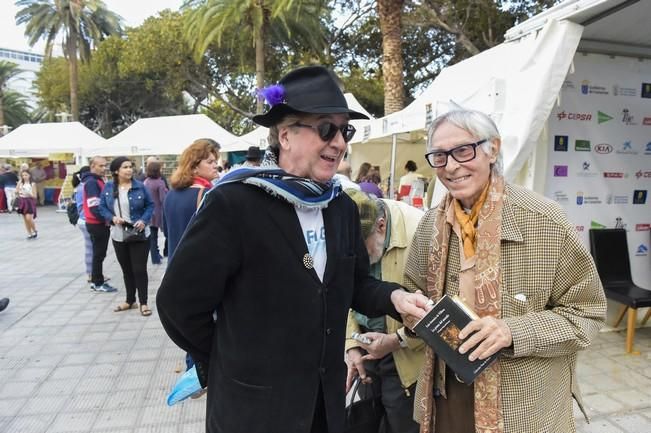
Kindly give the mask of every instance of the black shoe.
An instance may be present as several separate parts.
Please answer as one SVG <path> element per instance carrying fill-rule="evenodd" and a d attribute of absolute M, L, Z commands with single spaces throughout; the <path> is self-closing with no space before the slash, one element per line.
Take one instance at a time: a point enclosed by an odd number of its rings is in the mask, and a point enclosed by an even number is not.
<path fill-rule="evenodd" d="M 2 311 L 6 309 L 9 303 L 9 299 L 7 298 L 4 298 L 0 299 L 0 311 Z"/>

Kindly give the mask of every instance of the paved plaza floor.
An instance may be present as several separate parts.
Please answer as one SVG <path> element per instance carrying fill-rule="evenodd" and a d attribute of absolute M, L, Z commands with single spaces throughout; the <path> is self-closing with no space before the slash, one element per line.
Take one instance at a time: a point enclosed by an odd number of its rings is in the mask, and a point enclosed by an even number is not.
<path fill-rule="evenodd" d="M 199 433 L 204 431 L 205 398 L 190 400 L 169 408 L 165 403 L 166 396 L 178 376 L 175 370 L 183 365 L 184 355 L 166 336 L 158 319 L 155 304 L 156 292 L 166 265 L 149 265 L 149 304 L 153 311 L 151 317 L 142 317 L 136 309 L 114 314 L 112 310 L 125 296 L 120 270 L 110 245 L 104 273 L 113 279 L 109 282 L 120 290 L 116 293 L 96 293 L 89 289 L 83 263 L 83 239 L 77 228 L 69 224 L 65 214 L 55 212 L 53 207 L 39 208 L 38 240 L 27 240 L 21 217 L 14 214 L 0 214 L 0 297 L 10 297 L 11 304 L 0 316 L 0 433 L 121 432 Z M 601 332 L 593 347 L 579 355 L 578 376 L 591 422 L 587 425 L 579 412 L 575 410 L 578 431 L 582 433 L 651 433 L 651 328 L 638 329 L 635 341 L 638 356 L 624 354 L 624 332 Z"/>

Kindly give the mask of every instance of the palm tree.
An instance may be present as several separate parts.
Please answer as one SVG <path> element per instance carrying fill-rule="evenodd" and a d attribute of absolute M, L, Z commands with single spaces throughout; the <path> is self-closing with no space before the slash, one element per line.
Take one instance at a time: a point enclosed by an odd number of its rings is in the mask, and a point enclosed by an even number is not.
<path fill-rule="evenodd" d="M 321 33 L 314 30 L 320 28 L 319 15 L 323 1 L 315 0 L 188 0 L 183 6 L 195 8 L 188 14 L 185 29 L 186 37 L 194 49 L 197 61 L 203 56 L 211 44 L 216 43 L 219 47 L 223 42 L 223 35 L 231 35 L 235 38 L 239 35 L 250 35 L 252 44 L 255 49 L 255 63 L 256 85 L 259 90 L 264 86 L 266 49 L 273 34 L 277 36 L 281 33 L 287 41 L 291 37 L 300 38 L 305 45 L 319 51 L 324 48 L 324 38 L 317 36 Z M 258 97 L 256 110 L 259 114 L 263 111 L 263 101 Z"/>
<path fill-rule="evenodd" d="M 0 61 L 0 126 L 5 125 L 5 94 L 9 94 L 7 87 L 9 80 L 10 80 L 18 75 L 23 71 L 19 68 L 17 64 L 11 62 L 5 61 Z"/>
<path fill-rule="evenodd" d="M 6 121 L 6 125 L 15 128 L 20 125 L 31 121 L 30 110 L 26 97 L 18 92 L 12 90 L 8 90 L 3 93 L 0 98 L 0 105 L 4 111 L 4 121 Z"/>
<path fill-rule="evenodd" d="M 103 1 L 99 0 L 17 0 L 15 6 L 22 7 L 15 16 L 17 24 L 27 23 L 25 35 L 29 37 L 29 43 L 32 47 L 41 38 L 46 39 L 46 56 L 51 56 L 53 44 L 58 35 L 63 34 L 63 51 L 69 62 L 70 74 L 70 104 L 73 120 L 79 120 L 78 83 L 78 56 L 83 61 L 90 59 L 91 44 L 96 44 L 109 35 L 122 33 L 121 17 L 107 9 Z"/>
<path fill-rule="evenodd" d="M 385 115 L 401 110 L 404 106 L 405 102 L 403 68 L 403 60 L 401 42 L 402 27 L 401 22 L 404 0 L 377 0 L 377 7 L 382 35 L 383 55 L 382 67 L 385 93 L 385 99 L 384 107 Z"/>

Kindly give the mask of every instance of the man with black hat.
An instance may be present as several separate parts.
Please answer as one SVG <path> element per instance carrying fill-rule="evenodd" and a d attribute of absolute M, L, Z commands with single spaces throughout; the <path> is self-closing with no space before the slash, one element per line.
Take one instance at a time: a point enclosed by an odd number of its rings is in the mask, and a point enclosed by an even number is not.
<path fill-rule="evenodd" d="M 250 146 L 247 151 L 245 157 L 246 161 L 241 165 L 244 167 L 257 167 L 261 165 L 263 154 L 259 146 Z"/>
<path fill-rule="evenodd" d="M 253 117 L 255 122 L 269 128 L 269 145 L 261 168 L 241 168 L 226 174 L 215 188 L 208 192 L 169 264 L 157 297 L 159 315 L 168 334 L 179 346 L 193 354 L 201 384 L 208 387 L 207 433 L 339 433 L 344 430 L 345 380 L 344 346 L 346 317 L 350 307 L 372 316 L 388 314 L 400 321 L 400 313 L 423 317 L 428 299 L 421 295 L 408 293 L 397 284 L 380 282 L 369 275 L 369 259 L 362 239 L 357 207 L 332 178 L 356 129 L 347 121 L 366 117 L 349 109 L 334 74 L 319 65 L 292 70 L 275 85 L 260 91 L 271 107 L 265 114 Z"/>

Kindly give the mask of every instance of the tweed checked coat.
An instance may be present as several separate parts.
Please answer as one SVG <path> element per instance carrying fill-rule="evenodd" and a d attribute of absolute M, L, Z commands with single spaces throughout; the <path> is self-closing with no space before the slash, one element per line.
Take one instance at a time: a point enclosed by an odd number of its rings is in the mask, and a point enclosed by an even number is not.
<path fill-rule="evenodd" d="M 578 351 L 588 346 L 605 321 L 606 299 L 593 260 L 558 204 L 522 187 L 506 184 L 504 198 L 500 255 L 502 278 L 500 288 L 502 317 L 511 330 L 513 341 L 512 349 L 506 350 L 500 358 L 502 407 L 505 433 L 575 433 L 572 398 L 576 399 L 583 411 L 575 370 Z M 436 212 L 433 208 L 423 217 L 415 236 L 405 270 L 405 286 L 411 290 L 426 290 L 426 279 L 429 253 Z M 446 272 L 445 292 L 452 295 L 458 294 L 459 252 L 463 250 L 456 235 L 452 232 Z M 416 392 L 416 403 L 421 396 L 432 395 L 433 390 L 424 390 L 420 380 Z M 420 423 L 423 413 L 417 403 L 414 416 Z"/>
<path fill-rule="evenodd" d="M 387 314 L 400 318 L 390 299 L 391 291 L 401 288 L 398 284 L 381 282 L 369 276 L 369 259 L 361 236 L 360 219 L 354 202 L 344 193 L 333 199 L 323 211 L 327 256 L 327 262 L 322 282 L 312 267 L 305 265 L 304 258 L 308 251 L 294 206 L 252 185 L 235 183 L 219 186 L 206 194 L 202 207 L 190 223 L 168 267 L 157 296 L 158 311 L 165 330 L 177 345 L 189 352 L 196 359 L 200 376 L 208 380 L 206 429 L 207 433 L 310 433 L 319 391 L 323 396 L 328 426 L 332 433 L 342 433 L 344 429 L 346 366 L 344 362 L 345 325 L 349 307 L 375 317 Z"/>

